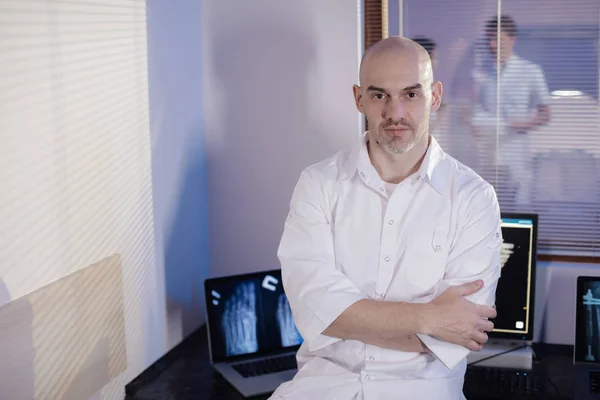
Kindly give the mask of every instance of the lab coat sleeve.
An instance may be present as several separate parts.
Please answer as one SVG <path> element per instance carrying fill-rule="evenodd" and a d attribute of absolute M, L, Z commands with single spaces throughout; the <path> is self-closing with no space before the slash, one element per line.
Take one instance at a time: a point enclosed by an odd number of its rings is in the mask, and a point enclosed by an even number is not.
<path fill-rule="evenodd" d="M 536 66 L 532 77 L 533 85 L 533 107 L 538 108 L 542 106 L 548 106 L 551 102 L 551 98 L 545 77 L 543 70 L 538 66 Z"/>
<path fill-rule="evenodd" d="M 336 268 L 333 237 L 328 203 L 331 199 L 325 196 L 324 184 L 305 170 L 301 175 L 294 190 L 278 251 L 278 255 L 281 265 L 284 288 L 290 304 L 297 328 L 312 352 L 341 340 L 321 334 L 338 316 L 354 303 L 365 298 L 350 279 Z"/>
<path fill-rule="evenodd" d="M 495 293 L 501 270 L 500 261 L 502 239 L 500 211 L 495 191 L 491 185 L 485 183 L 485 187 L 474 187 L 465 195 L 471 199 L 462 202 L 459 215 L 460 223 L 459 230 L 450 251 L 448 262 L 444 279 L 436 285 L 433 297 L 437 297 L 449 287 L 481 279 L 484 283 L 484 287 L 474 294 L 465 298 L 475 303 L 491 306 L 495 304 Z M 417 335 L 434 355 L 450 369 L 454 367 L 468 355 L 469 350 L 463 346 L 442 341 L 427 335 Z"/>

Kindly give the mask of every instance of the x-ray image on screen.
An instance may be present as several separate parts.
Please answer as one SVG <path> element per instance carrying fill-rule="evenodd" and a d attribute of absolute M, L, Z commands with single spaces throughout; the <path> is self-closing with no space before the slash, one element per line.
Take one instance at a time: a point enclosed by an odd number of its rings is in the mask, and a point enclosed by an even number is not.
<path fill-rule="evenodd" d="M 514 243 L 509 243 L 504 241 L 501 246 L 501 268 L 503 268 L 507 262 L 514 253 L 514 249 L 515 245 Z"/>
<path fill-rule="evenodd" d="M 213 280 L 206 285 L 207 295 L 209 326 L 211 330 L 211 347 L 214 359 L 222 359 L 228 357 L 273 351 L 282 348 L 300 345 L 303 340 L 295 325 L 291 309 L 283 288 L 279 271 L 271 271 L 261 274 L 253 274 L 247 277 L 228 279 L 224 278 Z"/>
<path fill-rule="evenodd" d="M 281 343 L 284 348 L 301 344 L 302 338 L 294 323 L 292 312 L 286 296 L 283 293 L 279 295 L 277 308 L 276 317 L 281 339 Z"/>
<path fill-rule="evenodd" d="M 578 291 L 577 308 L 576 347 L 576 361 L 583 362 L 600 362 L 600 281 L 585 281 Z"/>
<path fill-rule="evenodd" d="M 221 325 L 222 332 L 225 338 L 225 355 L 230 356 L 258 352 L 257 327 L 256 298 L 256 290 L 254 282 L 241 282 L 236 288 L 232 296 L 225 302 L 222 316 Z"/>
<path fill-rule="evenodd" d="M 503 242 L 501 249 L 501 274 L 497 287 L 495 304 L 497 311 L 497 316 L 493 321 L 496 329 L 518 333 L 519 332 L 526 333 L 528 316 L 527 312 L 529 303 L 528 296 L 529 275 L 531 264 L 531 238 L 532 230 L 530 226 L 518 227 L 502 226 Z"/>

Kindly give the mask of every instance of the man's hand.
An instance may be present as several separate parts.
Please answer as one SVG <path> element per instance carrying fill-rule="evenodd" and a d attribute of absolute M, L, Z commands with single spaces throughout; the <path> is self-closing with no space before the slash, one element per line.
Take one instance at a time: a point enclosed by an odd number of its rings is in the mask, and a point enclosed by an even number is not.
<path fill-rule="evenodd" d="M 527 119 L 521 119 L 511 120 L 509 123 L 509 127 L 515 130 L 524 131 L 530 130 L 531 129 L 536 125 L 535 123 L 535 119 L 533 118 L 529 118 Z"/>
<path fill-rule="evenodd" d="M 532 112 L 528 118 L 511 120 L 508 125 L 515 130 L 527 131 L 542 125 L 544 125 L 549 122 L 550 116 L 549 106 L 539 106 L 541 107 Z"/>
<path fill-rule="evenodd" d="M 451 287 L 438 297 L 428 304 L 422 316 L 423 320 L 423 327 L 421 331 L 440 340 L 461 345 L 473 351 L 479 351 L 488 339 L 487 333 L 493 329 L 493 323 L 486 318 L 496 318 L 496 310 L 492 307 L 476 304 L 462 297 L 475 293 L 483 287 L 483 281 L 477 281 Z"/>

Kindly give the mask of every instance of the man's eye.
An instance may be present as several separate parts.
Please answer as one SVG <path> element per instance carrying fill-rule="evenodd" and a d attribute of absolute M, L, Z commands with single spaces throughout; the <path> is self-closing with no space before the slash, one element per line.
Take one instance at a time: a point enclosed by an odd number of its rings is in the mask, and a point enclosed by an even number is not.
<path fill-rule="evenodd" d="M 385 99 L 385 95 L 381 93 L 375 93 L 373 97 L 378 100 L 382 100 Z"/>
<path fill-rule="evenodd" d="M 417 93 L 413 92 L 408 92 L 406 95 L 407 97 L 413 99 L 411 98 L 415 98 L 419 95 Z"/>

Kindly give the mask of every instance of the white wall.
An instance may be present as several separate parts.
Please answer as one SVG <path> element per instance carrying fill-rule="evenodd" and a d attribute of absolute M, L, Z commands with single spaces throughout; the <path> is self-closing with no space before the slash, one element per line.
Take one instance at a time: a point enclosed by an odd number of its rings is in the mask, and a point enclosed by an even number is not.
<path fill-rule="evenodd" d="M 206 189 L 202 79 L 201 0 L 179 0 L 174 2 L 161 0 L 147 0 L 148 26 L 148 55 L 151 140 L 152 146 L 152 169 L 157 265 L 159 273 L 155 300 L 158 313 L 155 317 L 154 335 L 159 347 L 150 351 L 154 355 L 162 356 L 164 342 L 169 349 L 198 327 L 204 320 L 203 280 L 208 276 L 209 258 Z"/>
<path fill-rule="evenodd" d="M 227 0 L 203 0 L 202 5 L 202 40 L 204 68 L 204 89 L 211 259 L 212 276 L 279 268 L 276 252 L 293 188 L 302 169 L 350 144 L 359 134 L 359 118 L 353 102 L 352 85 L 357 82 L 359 58 L 358 5 L 356 1 L 342 0 L 294 0 L 290 1 L 268 0 L 243 1 Z"/>

